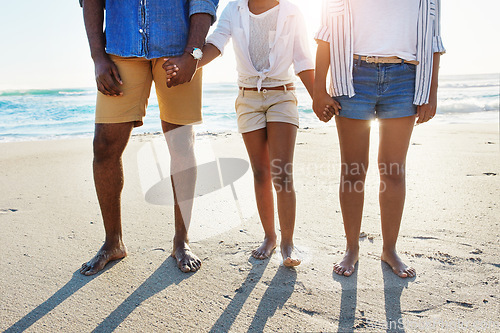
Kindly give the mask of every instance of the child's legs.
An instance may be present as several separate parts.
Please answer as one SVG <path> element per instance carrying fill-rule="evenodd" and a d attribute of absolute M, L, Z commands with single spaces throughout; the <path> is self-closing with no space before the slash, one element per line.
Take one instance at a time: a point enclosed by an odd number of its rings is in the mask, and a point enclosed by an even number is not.
<path fill-rule="evenodd" d="M 292 245 L 296 210 L 296 200 L 293 182 L 293 159 L 297 128 L 295 125 L 284 122 L 267 122 L 267 131 L 272 181 L 277 194 L 277 199 L 278 213 L 281 230 L 282 244 Z"/>
<path fill-rule="evenodd" d="M 379 119 L 380 129 L 379 157 L 378 158 L 381 183 L 379 196 L 381 213 L 382 231 L 384 245 L 384 249 L 391 251 L 395 250 L 396 243 L 399 232 L 405 199 L 405 162 L 411 136 L 415 120 L 414 116 L 389 119 Z"/>
<path fill-rule="evenodd" d="M 364 187 L 369 158 L 370 120 L 351 119 L 337 116 L 336 122 L 339 139 L 341 156 L 341 177 L 339 195 L 347 242 L 347 250 L 357 250 L 359 246 L 359 237 L 364 201 Z"/>
<path fill-rule="evenodd" d="M 254 186 L 258 211 L 265 233 L 266 238 L 276 239 L 276 235 L 274 225 L 274 202 L 272 190 L 272 186 L 267 131 L 265 127 L 260 129 L 242 134 L 243 139 L 248 153 L 252 168 L 254 177 Z"/>

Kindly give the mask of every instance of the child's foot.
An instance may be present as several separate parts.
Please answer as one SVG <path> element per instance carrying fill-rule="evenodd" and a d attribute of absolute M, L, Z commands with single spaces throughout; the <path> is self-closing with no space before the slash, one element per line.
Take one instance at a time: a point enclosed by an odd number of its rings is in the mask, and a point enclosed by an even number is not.
<path fill-rule="evenodd" d="M 252 256 L 257 259 L 262 260 L 263 260 L 269 257 L 276 247 L 276 238 L 274 238 L 266 237 L 260 247 L 252 251 Z"/>
<path fill-rule="evenodd" d="M 301 260 L 298 257 L 295 249 L 293 245 L 294 244 L 284 244 L 282 243 L 280 247 L 281 247 L 281 252 L 284 266 L 289 267 L 293 267 L 297 266 L 301 264 Z"/>
<path fill-rule="evenodd" d="M 392 269 L 395 274 L 402 278 L 412 277 L 416 276 L 416 270 L 413 268 L 406 265 L 400 258 L 397 254 L 395 250 L 384 250 L 381 256 L 381 260 L 388 264 Z"/>
<path fill-rule="evenodd" d="M 343 259 L 340 263 L 336 263 L 333 268 L 334 272 L 340 275 L 349 276 L 351 276 L 354 272 L 355 268 L 355 264 L 357 263 L 359 256 L 359 248 L 355 248 L 357 249 L 347 249 Z"/>

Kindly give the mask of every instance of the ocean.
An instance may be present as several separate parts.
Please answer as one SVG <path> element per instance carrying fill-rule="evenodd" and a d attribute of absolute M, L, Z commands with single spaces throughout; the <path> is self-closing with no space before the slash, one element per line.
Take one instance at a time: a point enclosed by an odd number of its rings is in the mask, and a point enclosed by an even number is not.
<path fill-rule="evenodd" d="M 95 88 L 83 88 L 81 89 L 20 90 L 0 91 L 0 142 L 44 140 L 78 137 L 91 137 L 94 129 L 94 113 L 96 94 Z M 500 74 L 482 75 L 442 76 L 440 80 L 438 110 L 438 115 L 431 121 L 443 123 L 484 123 L 499 122 Z M 238 91 L 235 83 L 204 83 L 203 107 L 204 125 L 196 125 L 197 132 L 213 132 L 236 131 L 236 118 L 234 110 L 234 102 Z M 317 120 L 311 108 L 311 100 L 301 83 L 297 90 L 299 102 L 301 128 L 308 127 L 334 126 L 334 121 L 325 124 Z M 158 105 L 153 87 L 143 127 L 134 129 L 133 134 L 157 132 L 161 130 Z"/>

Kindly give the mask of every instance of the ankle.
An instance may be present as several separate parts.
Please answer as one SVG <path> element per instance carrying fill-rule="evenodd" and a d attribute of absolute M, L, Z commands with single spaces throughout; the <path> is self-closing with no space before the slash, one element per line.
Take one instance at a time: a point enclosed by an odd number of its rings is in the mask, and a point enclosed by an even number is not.
<path fill-rule="evenodd" d="M 348 252 L 359 252 L 359 243 L 355 243 L 353 244 L 346 244 L 346 248 L 345 251 Z"/>
<path fill-rule="evenodd" d="M 173 243 L 175 247 L 183 246 L 189 244 L 189 240 L 187 236 L 188 235 L 179 235 L 175 234 L 173 239 Z"/>
<path fill-rule="evenodd" d="M 395 246 L 383 246 L 382 253 L 395 253 L 393 254 L 397 253 L 396 248 Z"/>
<path fill-rule="evenodd" d="M 265 234 L 264 239 L 270 241 L 272 241 L 276 242 L 277 238 L 277 234 L 275 233 L 270 234 L 266 233 Z"/>
<path fill-rule="evenodd" d="M 115 247 L 122 246 L 123 244 L 122 235 L 120 234 L 116 235 L 109 235 L 111 236 L 106 235 L 105 240 L 105 245 L 109 246 L 110 247 Z"/>

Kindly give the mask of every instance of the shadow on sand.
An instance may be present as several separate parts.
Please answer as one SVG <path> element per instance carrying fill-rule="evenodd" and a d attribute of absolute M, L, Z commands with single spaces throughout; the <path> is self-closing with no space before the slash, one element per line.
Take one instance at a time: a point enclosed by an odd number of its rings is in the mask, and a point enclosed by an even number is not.
<path fill-rule="evenodd" d="M 225 332 L 229 331 L 244 304 L 255 287 L 262 277 L 265 270 L 269 263 L 270 259 L 264 260 L 260 260 L 250 257 L 249 262 L 253 265 L 242 285 L 236 290 L 236 294 L 218 319 L 212 327 L 210 332 Z"/>
<path fill-rule="evenodd" d="M 80 273 L 79 269 L 73 273 L 71 280 L 67 282 L 64 286 L 48 299 L 30 312 L 14 324 L 5 331 L 7 333 L 23 331 L 27 329 L 51 311 L 99 275 L 116 265 L 121 260 L 117 260 L 108 264 L 104 270 L 100 274 L 91 276 L 85 276 Z"/>
<path fill-rule="evenodd" d="M 296 270 L 292 268 L 288 268 L 284 266 L 280 266 L 273 279 L 269 285 L 260 302 L 251 324 L 249 328 L 248 332 L 263 332 L 268 319 L 273 316 L 278 308 L 282 308 L 294 291 L 297 275 Z"/>
<path fill-rule="evenodd" d="M 359 263 L 356 263 L 354 273 L 348 277 L 339 275 L 333 271 L 332 274 L 333 280 L 340 283 L 342 289 L 340 309 L 337 332 L 354 332 L 355 317 L 356 313 L 357 301 L 357 290 L 358 268 Z"/>
<path fill-rule="evenodd" d="M 178 284 L 183 280 L 190 277 L 193 273 L 183 273 L 177 268 L 175 260 L 170 257 L 164 261 L 152 275 L 145 281 L 126 299 L 93 330 L 93 332 L 112 332 L 143 302 L 152 296 L 160 292 L 173 284 Z M 93 276 L 84 276 L 80 274 L 79 270 L 73 273 L 72 279 L 52 296 L 29 313 L 4 332 L 20 332 L 27 329 L 91 281 L 96 278 L 105 271 L 113 267 L 119 261 L 116 261 L 107 265 L 105 270 L 98 274 Z"/>
<path fill-rule="evenodd" d="M 409 282 L 415 281 L 416 277 L 410 278 L 401 278 L 395 274 L 393 272 L 389 265 L 381 261 L 381 268 L 383 273 L 384 287 L 385 309 L 387 329 L 385 330 L 388 332 L 396 332 L 401 333 L 405 332 L 401 314 L 401 297 L 403 289 L 408 287 Z"/>
<path fill-rule="evenodd" d="M 163 262 L 151 276 L 147 279 L 126 299 L 93 330 L 93 332 L 112 332 L 143 302 L 158 293 L 162 291 L 171 285 L 177 284 L 193 275 L 195 273 L 183 273 L 177 268 L 175 259 L 170 257 Z"/>

